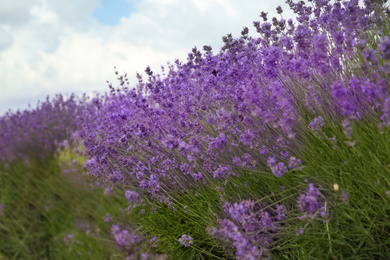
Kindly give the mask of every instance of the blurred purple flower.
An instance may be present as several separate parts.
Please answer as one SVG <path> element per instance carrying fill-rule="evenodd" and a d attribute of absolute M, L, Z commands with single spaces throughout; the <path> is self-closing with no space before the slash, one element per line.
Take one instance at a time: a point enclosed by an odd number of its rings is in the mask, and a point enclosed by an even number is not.
<path fill-rule="evenodd" d="M 298 203 L 297 205 L 300 210 L 305 213 L 304 217 L 306 216 L 310 216 L 315 217 L 315 214 L 316 210 L 320 208 L 319 205 L 319 201 L 318 201 L 320 194 L 318 190 L 316 189 L 312 183 L 309 183 L 309 187 L 307 190 L 306 194 L 301 194 L 298 199 Z"/>
<path fill-rule="evenodd" d="M 289 168 L 292 169 L 301 170 L 302 168 L 301 164 L 302 164 L 301 160 L 296 158 L 296 157 L 291 156 L 293 157 L 290 157 L 288 164 Z"/>
<path fill-rule="evenodd" d="M 104 222 L 109 223 L 107 222 L 111 222 L 111 219 L 109 218 L 110 216 L 109 212 L 108 214 L 107 212 L 105 216 L 103 216 Z"/>
<path fill-rule="evenodd" d="M 296 234 L 296 236 L 299 236 L 303 234 L 304 232 L 304 231 L 303 227 L 300 227 L 300 229 L 296 228 L 295 230 Z"/>
<path fill-rule="evenodd" d="M 348 205 L 349 203 L 349 198 L 347 193 L 343 190 L 342 191 L 342 198 L 341 198 L 344 203 Z"/>
<path fill-rule="evenodd" d="M 320 116 L 319 116 L 315 118 L 314 119 L 311 123 L 310 122 L 308 126 L 314 131 L 318 133 L 319 133 L 324 125 L 323 118 Z"/>
<path fill-rule="evenodd" d="M 181 242 L 179 243 L 185 246 L 186 247 L 190 246 L 193 242 L 193 238 L 190 236 L 188 236 L 185 234 L 184 233 L 178 241 Z"/>

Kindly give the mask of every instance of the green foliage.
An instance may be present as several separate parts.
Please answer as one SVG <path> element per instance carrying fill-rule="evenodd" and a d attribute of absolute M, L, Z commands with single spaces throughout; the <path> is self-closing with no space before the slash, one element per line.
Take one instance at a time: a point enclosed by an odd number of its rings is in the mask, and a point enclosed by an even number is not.
<path fill-rule="evenodd" d="M 58 158 L 51 157 L 41 161 L 31 161 L 27 163 L 20 161 L 16 161 L 7 166 L 2 166 L 0 170 L 0 202 L 3 206 L 3 214 L 0 218 L 0 250 L 2 259 L 114 259 L 117 254 L 118 258 L 123 255 L 116 246 L 110 235 L 110 224 L 103 222 L 103 216 L 107 212 L 119 212 L 122 204 L 118 196 L 109 198 L 104 196 L 101 188 L 96 187 L 92 189 L 75 169 L 65 174 L 60 167 Z"/>
<path fill-rule="evenodd" d="M 319 228 L 318 233 L 323 233 L 312 238 L 302 237 L 302 242 L 298 243 L 301 252 L 310 255 L 350 258 L 357 259 L 387 259 L 390 255 L 389 245 L 390 224 L 387 219 L 390 212 L 389 197 L 387 193 L 390 189 L 389 181 L 390 165 L 390 132 L 388 128 L 382 133 L 378 132 L 376 121 L 355 121 L 353 128 L 354 135 L 351 140 L 345 138 L 340 126 L 336 127 L 329 126 L 325 128 L 328 137 L 336 136 L 338 141 L 335 146 L 324 137 L 308 134 L 308 140 L 306 140 L 305 151 L 301 157 L 305 167 L 303 171 L 309 176 L 320 180 L 323 188 L 322 192 L 328 195 L 330 208 L 330 219 L 325 228 Z M 342 189 L 349 196 L 348 204 L 342 201 Z M 336 182 L 341 190 L 334 191 L 333 187 Z M 356 141 L 356 145 L 347 145 L 352 143 Z M 358 255 L 358 258 L 352 258 Z"/>

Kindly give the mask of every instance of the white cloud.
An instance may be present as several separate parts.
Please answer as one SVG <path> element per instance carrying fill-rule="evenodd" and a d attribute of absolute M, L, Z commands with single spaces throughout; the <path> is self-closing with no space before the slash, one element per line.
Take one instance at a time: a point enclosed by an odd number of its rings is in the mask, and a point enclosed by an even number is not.
<path fill-rule="evenodd" d="M 130 77 L 131 82 L 135 84 L 135 72 L 143 72 L 147 65 L 158 72 L 161 65 L 176 58 L 184 60 L 194 45 L 200 48 L 204 45 L 212 45 L 215 53 L 222 45 L 221 37 L 231 32 L 237 38 L 245 25 L 254 33 L 252 22 L 260 19 L 259 14 L 263 10 L 276 15 L 275 8 L 279 3 L 266 4 L 256 0 L 237 1 L 233 0 L 138 0 L 134 2 L 136 12 L 121 18 L 120 24 L 112 27 L 101 25 L 92 17 L 93 10 L 99 6 L 99 0 L 67 0 L 21 0 L 17 1 L 0 1 L 0 115 L 4 112 L 5 108 L 28 102 L 32 103 L 48 94 L 78 92 L 107 91 L 106 80 L 115 81 L 113 66 L 117 66 L 120 72 L 126 71 Z"/>

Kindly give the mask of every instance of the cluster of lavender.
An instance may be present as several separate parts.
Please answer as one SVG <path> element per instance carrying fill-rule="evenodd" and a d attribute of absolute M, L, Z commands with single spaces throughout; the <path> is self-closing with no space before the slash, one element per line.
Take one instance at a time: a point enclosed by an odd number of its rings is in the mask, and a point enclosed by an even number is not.
<path fill-rule="evenodd" d="M 147 260 L 153 260 L 151 259 L 160 260 L 167 259 L 165 255 L 151 254 L 147 252 L 143 252 L 139 249 L 141 241 L 139 236 L 132 233 L 125 229 L 121 230 L 120 225 L 111 225 L 111 233 L 114 237 L 118 245 L 125 251 L 130 254 L 125 260 L 134 260 L 138 259 Z M 159 242 L 157 237 L 153 237 L 150 242 L 154 248 Z"/>
<path fill-rule="evenodd" d="M 389 126 L 389 108 L 388 81 L 390 39 L 381 35 L 380 29 L 390 12 L 380 1 L 364 1 L 366 7 L 360 7 L 357 0 L 331 2 L 327 0 L 312 0 L 312 6 L 306 6 L 303 1 L 297 3 L 287 0 L 288 4 L 297 15 L 297 21 L 273 18 L 269 23 L 266 13 L 262 13 L 263 22 L 253 22 L 260 38 L 248 37 L 248 28 L 244 28 L 241 38 L 235 39 L 230 35 L 222 38 L 225 44 L 220 53 L 214 55 L 210 46 L 205 46 L 203 55 L 195 46 L 186 63 L 176 60 L 162 76 L 154 74 L 149 67 L 145 70 L 149 78 L 145 82 L 140 75 L 136 88 L 129 90 L 127 76 L 120 76 L 122 90 L 111 87 L 111 95 L 93 99 L 94 106 L 83 118 L 81 134 L 88 158 L 85 166 L 92 174 L 108 185 L 120 183 L 139 193 L 169 204 L 169 193 L 174 190 L 180 191 L 195 185 L 204 185 L 217 179 L 225 180 L 232 175 L 238 175 L 238 169 L 257 169 L 268 166 L 277 177 L 283 176 L 289 168 L 299 169 L 300 160 L 295 157 L 299 148 L 299 135 L 307 129 L 320 132 L 325 119 L 342 120 L 347 134 L 351 132 L 351 121 L 374 115 L 382 120 L 380 127 Z M 314 120 L 308 125 L 302 125 L 301 112 L 307 110 Z M 348 61 L 355 58 L 360 53 L 363 60 L 354 67 L 348 66 Z M 379 46 L 376 50 L 368 46 L 367 41 L 375 41 Z M 368 39 L 367 32 L 376 32 L 372 39 Z"/>
<path fill-rule="evenodd" d="M 252 259 L 270 259 L 271 257 L 268 249 L 280 238 L 279 235 L 284 225 L 284 221 L 286 218 L 287 208 L 282 204 L 277 204 L 274 208 L 268 207 L 266 212 L 259 203 L 249 200 L 244 200 L 239 203 L 230 204 L 224 201 L 224 212 L 229 212 L 229 217 L 220 220 L 220 228 L 208 228 L 208 234 L 216 238 L 232 244 L 235 248 L 237 259 L 247 260 Z M 328 218 L 328 214 L 324 198 L 314 185 L 310 183 L 306 193 L 299 196 L 297 200 L 297 206 L 304 215 L 297 217 L 303 221 L 308 218 L 313 219 L 319 218 L 324 221 Z M 296 228 L 296 236 L 303 234 L 304 228 Z M 343 202 L 348 196 L 343 192 Z"/>
<path fill-rule="evenodd" d="M 76 117 L 81 114 L 87 102 L 87 97 L 78 98 L 72 94 L 69 98 L 65 98 L 61 95 L 56 95 L 51 101 L 48 96 L 45 102 L 39 103 L 36 108 L 17 112 L 16 113 L 8 112 L 0 119 L 0 162 L 9 162 L 17 158 L 42 157 L 55 153 L 58 148 L 63 145 L 69 145 L 72 140 L 77 129 Z"/>
<path fill-rule="evenodd" d="M 122 230 L 120 228 L 118 225 L 112 225 L 111 232 L 113 236 L 114 236 L 116 241 L 119 246 L 126 248 L 139 243 L 140 242 L 139 237 L 139 236 L 132 234 L 127 230 L 126 229 Z"/>
<path fill-rule="evenodd" d="M 225 212 L 229 212 L 230 216 L 230 219 L 222 219 L 220 222 L 220 229 L 212 228 L 208 230 L 209 235 L 222 240 L 232 243 L 236 250 L 237 259 L 265 259 L 270 257 L 268 249 L 277 232 L 278 221 L 282 221 L 285 216 L 285 207 L 282 205 L 278 205 L 276 210 L 278 215 L 275 218 L 271 216 L 270 212 L 261 210 L 260 212 L 255 212 L 255 202 L 248 200 L 244 200 L 239 203 L 235 203 L 232 205 L 226 202 L 224 206 Z"/>

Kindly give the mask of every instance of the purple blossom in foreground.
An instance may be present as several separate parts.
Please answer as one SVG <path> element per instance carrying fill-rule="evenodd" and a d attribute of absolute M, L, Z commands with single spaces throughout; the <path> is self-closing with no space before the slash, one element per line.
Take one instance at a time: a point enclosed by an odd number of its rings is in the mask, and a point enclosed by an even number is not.
<path fill-rule="evenodd" d="M 128 190 L 125 192 L 125 196 L 128 201 L 130 206 L 135 207 L 139 204 L 141 204 L 143 203 L 143 199 L 141 197 L 139 193 Z"/>
<path fill-rule="evenodd" d="M 296 158 L 296 157 L 291 156 L 289 160 L 288 165 L 290 169 L 301 170 L 302 168 L 301 164 L 302 164 L 301 160 Z"/>
<path fill-rule="evenodd" d="M 149 240 L 149 241 L 152 245 L 152 247 L 156 247 L 158 243 L 159 243 L 158 238 L 159 237 L 155 236 L 154 237 Z"/>
<path fill-rule="evenodd" d="M 119 226 L 117 225 L 112 225 L 111 230 L 111 232 L 115 239 L 118 245 L 123 247 L 127 247 L 133 244 L 138 244 L 140 240 L 139 241 L 139 236 L 129 233 L 129 231 L 127 230 L 121 230 Z"/>
<path fill-rule="evenodd" d="M 301 194 L 298 199 L 297 204 L 297 206 L 304 214 L 302 218 L 308 218 L 306 217 L 316 218 L 318 211 L 316 210 L 320 209 L 319 199 L 320 197 L 320 192 L 314 187 L 313 183 L 309 183 L 309 187 L 306 192 L 306 194 Z"/>
<path fill-rule="evenodd" d="M 273 239 L 273 237 L 277 231 L 278 222 L 274 220 L 282 221 L 285 217 L 286 209 L 282 204 L 277 205 L 275 210 L 269 211 L 261 211 L 260 213 L 254 212 L 256 205 L 255 201 L 246 200 L 240 201 L 242 202 L 231 204 L 225 201 L 223 205 L 224 212 L 230 213 L 230 219 L 224 219 L 220 220 L 220 228 L 209 228 L 208 233 L 214 237 L 231 243 L 235 247 L 237 259 L 262 259 L 262 257 L 269 257 L 268 247 Z"/>
<path fill-rule="evenodd" d="M 319 116 L 315 118 L 314 119 L 310 124 L 309 122 L 309 127 L 314 131 L 317 133 L 319 133 L 324 125 L 323 118 L 320 116 Z"/>
<path fill-rule="evenodd" d="M 63 242 L 68 246 L 70 246 L 74 241 L 75 240 L 73 235 L 72 234 L 68 234 L 64 237 Z"/>
<path fill-rule="evenodd" d="M 272 173 L 277 177 L 282 177 L 288 170 L 284 163 L 282 162 L 280 162 L 272 168 L 270 169 L 272 169 Z"/>
<path fill-rule="evenodd" d="M 282 221 L 285 217 L 286 209 L 284 205 L 280 204 L 276 206 L 276 208 L 278 216 L 277 215 L 277 220 Z"/>
<path fill-rule="evenodd" d="M 190 236 L 185 235 L 187 234 L 183 234 L 180 239 L 178 239 L 179 242 L 186 247 L 190 246 L 193 242 L 193 238 Z"/>
<path fill-rule="evenodd" d="M 262 224 L 264 228 L 268 228 L 272 230 L 275 230 L 276 229 L 275 225 L 274 225 L 269 213 L 270 212 L 261 212 L 260 215 L 260 219 Z"/>
<path fill-rule="evenodd" d="M 379 47 L 379 48 L 382 53 L 382 55 L 383 59 L 388 60 L 390 60 L 390 37 L 385 37 Z"/>
<path fill-rule="evenodd" d="M 299 236 L 303 234 L 304 232 L 304 231 L 303 227 L 300 227 L 300 229 L 296 228 L 295 230 L 296 234 L 296 236 Z"/>
<path fill-rule="evenodd" d="M 269 252 L 265 248 L 261 250 L 255 245 L 250 245 L 250 241 L 249 238 L 244 237 L 238 226 L 229 220 L 221 220 L 220 223 L 221 228 L 219 230 L 215 228 L 208 228 L 208 232 L 211 236 L 222 240 L 231 242 L 234 247 L 235 246 L 237 259 L 243 260 L 246 259 L 260 259 L 263 254 L 265 255 Z"/>
<path fill-rule="evenodd" d="M 342 198 L 341 198 L 344 203 L 348 205 L 349 203 L 349 198 L 347 193 L 343 190 L 342 191 Z"/>
<path fill-rule="evenodd" d="M 275 158 L 273 157 L 268 157 L 267 164 L 271 169 L 273 174 L 277 177 L 282 177 L 288 170 L 285 164 L 282 162 L 277 163 Z"/>
<path fill-rule="evenodd" d="M 109 213 L 106 213 L 105 217 L 104 215 L 103 218 L 104 222 L 109 223 L 107 222 L 111 222 L 111 221 L 110 217 L 109 219 L 110 215 Z"/>
<path fill-rule="evenodd" d="M 4 208 L 2 204 L 0 204 L 0 216 L 4 216 Z"/>
<path fill-rule="evenodd" d="M 110 197 L 108 196 L 112 195 L 112 188 L 108 186 L 104 189 L 104 194 L 106 197 Z"/>
<path fill-rule="evenodd" d="M 387 98 L 384 103 L 383 106 L 383 110 L 382 108 L 383 115 L 382 113 L 381 119 L 383 123 L 382 124 L 386 126 L 390 126 L 390 98 Z"/>
<path fill-rule="evenodd" d="M 246 209 L 243 204 L 234 203 L 232 207 L 228 208 L 230 209 L 228 210 L 232 218 L 237 220 L 240 221 L 242 220 L 242 215 L 243 217 L 246 213 Z"/>

